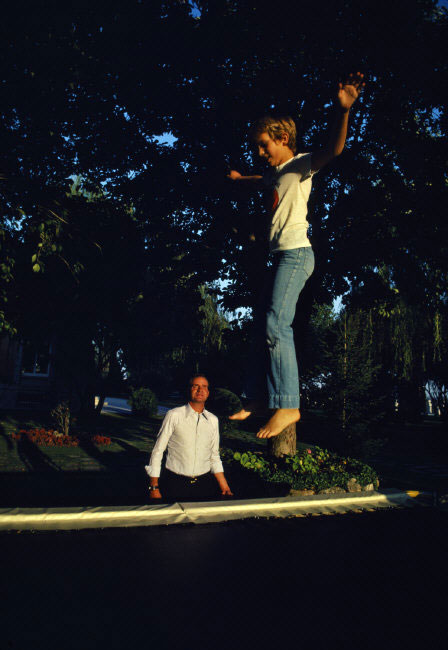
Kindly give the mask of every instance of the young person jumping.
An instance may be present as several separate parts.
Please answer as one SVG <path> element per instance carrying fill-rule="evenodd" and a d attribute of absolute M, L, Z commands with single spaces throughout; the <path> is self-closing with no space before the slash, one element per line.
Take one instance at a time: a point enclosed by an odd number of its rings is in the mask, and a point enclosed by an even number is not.
<path fill-rule="evenodd" d="M 268 115 L 255 123 L 252 134 L 259 156 L 265 159 L 270 168 L 264 176 L 256 175 L 243 176 L 235 170 L 229 171 L 228 178 L 232 181 L 270 190 L 272 199 L 269 239 L 272 262 L 263 311 L 254 318 L 259 324 L 259 337 L 254 346 L 250 373 L 245 390 L 247 401 L 243 409 L 231 416 L 231 420 L 244 420 L 252 414 L 261 412 L 267 408 L 276 410 L 267 422 L 257 433 L 258 438 L 269 438 L 280 434 L 286 427 L 300 420 L 299 378 L 292 325 L 299 296 L 314 267 L 314 254 L 308 237 L 307 204 L 311 189 L 313 175 L 343 151 L 347 134 L 349 112 L 364 86 L 363 73 L 350 74 L 345 83 L 339 83 L 336 102 L 336 115 L 327 144 L 324 148 L 310 154 L 296 153 L 296 127 L 291 117 L 275 118 Z M 262 368 L 264 357 L 259 344 L 263 339 L 268 348 L 268 370 Z"/>

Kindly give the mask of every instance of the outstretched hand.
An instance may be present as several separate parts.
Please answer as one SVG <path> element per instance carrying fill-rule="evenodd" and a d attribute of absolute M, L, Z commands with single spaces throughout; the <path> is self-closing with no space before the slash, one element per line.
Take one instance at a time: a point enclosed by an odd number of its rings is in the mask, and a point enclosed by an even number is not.
<path fill-rule="evenodd" d="M 337 85 L 339 86 L 337 98 L 338 105 L 345 111 L 348 111 L 359 96 L 365 86 L 365 82 L 363 81 L 364 75 L 358 71 L 356 74 L 350 74 L 346 81 L 343 83 L 341 82 Z"/>

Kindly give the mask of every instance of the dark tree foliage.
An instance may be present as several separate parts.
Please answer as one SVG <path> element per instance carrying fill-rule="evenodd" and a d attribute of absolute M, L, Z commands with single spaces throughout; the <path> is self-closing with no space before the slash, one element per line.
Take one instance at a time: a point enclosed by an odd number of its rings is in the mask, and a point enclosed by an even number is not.
<path fill-rule="evenodd" d="M 218 280 L 232 280 L 223 292 L 224 308 L 253 307 L 266 257 L 262 197 L 242 195 L 225 182 L 226 163 L 242 171 L 261 168 L 248 142 L 248 127 L 255 118 L 271 110 L 291 114 L 297 122 L 301 150 L 310 151 L 324 143 L 332 113 L 331 103 L 337 81 L 350 71 L 363 70 L 368 82 L 363 96 L 350 117 L 350 134 L 345 153 L 316 176 L 310 206 L 311 237 L 318 267 L 300 301 L 296 322 L 298 352 L 304 357 L 303 341 L 313 302 L 324 303 L 345 292 L 346 301 L 393 311 L 392 292 L 413 313 L 426 314 L 429 325 L 418 328 L 426 337 L 438 322 L 437 344 L 426 362 L 439 377 L 446 364 L 447 293 L 446 146 L 447 115 L 443 92 L 446 82 L 447 13 L 432 0 L 353 0 L 307 4 L 287 0 L 278 7 L 265 0 L 257 2 L 197 2 L 140 0 L 63 3 L 18 1 L 9 5 L 0 25 L 0 49 L 3 61 L 0 88 L 0 170 L 2 177 L 0 317 L 4 326 L 24 337 L 32 308 L 70 320 L 73 293 L 77 312 L 92 315 L 75 328 L 83 340 L 111 337 L 135 375 L 153 369 L 156 376 L 164 376 L 167 357 L 190 363 L 195 333 L 200 331 L 200 285 Z M 72 174 L 82 178 L 85 190 L 103 194 L 103 199 L 80 210 L 80 198 L 66 205 L 67 180 Z M 415 365 L 403 381 L 421 385 L 423 377 Z M 162 145 L 157 136 L 168 133 L 174 138 L 172 146 Z M 110 256 L 107 266 L 95 243 Z M 28 303 L 24 296 L 40 296 Z"/>

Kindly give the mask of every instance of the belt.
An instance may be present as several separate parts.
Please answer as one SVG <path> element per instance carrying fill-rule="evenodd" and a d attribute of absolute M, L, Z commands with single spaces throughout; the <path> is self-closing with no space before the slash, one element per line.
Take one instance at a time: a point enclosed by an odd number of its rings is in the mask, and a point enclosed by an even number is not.
<path fill-rule="evenodd" d="M 180 477 L 186 480 L 191 484 L 195 484 L 198 480 L 208 475 L 211 472 L 207 472 L 200 475 L 194 476 L 185 475 L 179 474 L 170 470 L 167 469 L 166 471 L 170 472 L 176 476 Z"/>

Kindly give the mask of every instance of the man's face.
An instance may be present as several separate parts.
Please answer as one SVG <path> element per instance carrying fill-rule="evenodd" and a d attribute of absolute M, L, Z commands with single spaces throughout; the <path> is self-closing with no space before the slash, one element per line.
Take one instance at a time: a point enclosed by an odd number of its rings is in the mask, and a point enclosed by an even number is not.
<path fill-rule="evenodd" d="M 288 146 L 288 141 L 289 139 L 287 134 L 283 134 L 281 140 L 274 140 L 268 135 L 270 134 L 264 132 L 255 136 L 255 142 L 259 156 L 266 160 L 267 163 L 271 166 L 277 166 L 289 160 L 294 155 Z"/>
<path fill-rule="evenodd" d="M 199 376 L 193 378 L 192 383 L 190 386 L 190 401 L 192 402 L 204 404 L 207 399 L 209 395 L 208 381 L 205 377 Z"/>

